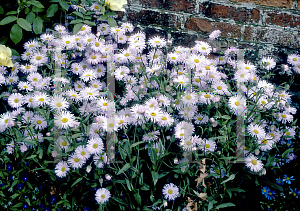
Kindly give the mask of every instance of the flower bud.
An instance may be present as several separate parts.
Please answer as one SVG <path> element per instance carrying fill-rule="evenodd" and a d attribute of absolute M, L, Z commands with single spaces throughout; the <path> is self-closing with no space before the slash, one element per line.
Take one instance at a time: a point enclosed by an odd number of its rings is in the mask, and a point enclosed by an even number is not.
<path fill-rule="evenodd" d="M 108 174 L 105 175 L 106 180 L 110 181 L 111 180 L 111 176 Z"/>
<path fill-rule="evenodd" d="M 166 201 L 163 202 L 164 207 L 167 207 L 168 206 L 168 202 Z"/>
<path fill-rule="evenodd" d="M 90 166 L 87 166 L 86 170 L 88 174 L 91 170 L 93 168 L 89 165 Z"/>
<path fill-rule="evenodd" d="M 282 67 L 283 71 L 288 71 L 289 69 L 288 65 L 284 64 L 282 64 Z"/>
<path fill-rule="evenodd" d="M 176 157 L 174 160 L 174 164 L 178 164 L 178 159 Z"/>
<path fill-rule="evenodd" d="M 220 101 L 220 97 L 218 96 L 217 96 L 213 98 L 213 102 L 216 103 Z"/>
<path fill-rule="evenodd" d="M 47 136 L 49 137 L 51 135 L 50 132 L 47 132 L 46 135 Z"/>
<path fill-rule="evenodd" d="M 259 155 L 260 151 L 259 149 L 256 149 L 255 152 L 256 155 Z"/>
<path fill-rule="evenodd" d="M 215 119 L 213 117 L 209 119 L 213 124 L 215 121 Z"/>

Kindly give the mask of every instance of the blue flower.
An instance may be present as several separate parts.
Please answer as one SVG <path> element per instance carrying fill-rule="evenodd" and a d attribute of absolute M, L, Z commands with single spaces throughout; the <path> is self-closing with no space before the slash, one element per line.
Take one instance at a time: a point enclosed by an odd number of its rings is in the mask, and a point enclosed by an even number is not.
<path fill-rule="evenodd" d="M 23 208 L 25 209 L 28 208 L 27 204 L 23 204 Z"/>
<path fill-rule="evenodd" d="M 90 209 L 87 205 L 84 209 L 84 211 L 91 211 L 91 207 Z"/>
<path fill-rule="evenodd" d="M 273 191 L 269 190 L 267 194 L 265 196 L 268 200 L 272 200 L 276 198 L 275 197 L 274 195 L 276 194 L 275 191 Z"/>
<path fill-rule="evenodd" d="M 295 197 L 299 196 L 300 195 L 300 191 L 299 190 L 298 192 L 296 187 L 294 190 L 291 188 L 289 189 L 293 192 L 291 194 Z"/>
<path fill-rule="evenodd" d="M 293 146 L 293 142 L 290 140 L 288 141 L 286 142 L 288 143 L 286 143 L 288 147 L 292 147 Z"/>
<path fill-rule="evenodd" d="M 8 164 L 10 165 L 7 165 L 7 170 L 10 171 L 12 170 L 12 165 Z"/>
<path fill-rule="evenodd" d="M 291 181 L 296 179 L 292 178 L 295 176 L 288 177 L 287 175 L 284 175 L 283 182 L 284 180 L 287 184 L 291 184 Z"/>
<path fill-rule="evenodd" d="M 22 191 L 25 185 L 22 183 L 18 183 L 17 186 L 18 190 L 21 191 Z"/>
<path fill-rule="evenodd" d="M 276 178 L 276 183 L 280 185 L 284 184 L 283 183 L 283 180 L 280 178 Z"/>
<path fill-rule="evenodd" d="M 25 183 L 28 179 L 26 175 L 25 174 L 22 178 L 22 179 Z"/>
<path fill-rule="evenodd" d="M 266 196 L 266 193 L 267 195 L 270 190 L 268 187 L 264 187 L 260 190 L 262 191 L 262 195 Z"/>
<path fill-rule="evenodd" d="M 53 205 L 56 201 L 56 200 L 55 196 L 51 196 L 50 199 L 50 204 Z"/>

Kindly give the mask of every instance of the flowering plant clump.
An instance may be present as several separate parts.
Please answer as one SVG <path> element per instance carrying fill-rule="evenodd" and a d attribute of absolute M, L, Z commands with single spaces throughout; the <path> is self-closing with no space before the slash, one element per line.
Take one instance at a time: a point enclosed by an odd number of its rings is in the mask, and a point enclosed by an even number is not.
<path fill-rule="evenodd" d="M 76 34 L 69 32 L 63 25 L 56 25 L 52 31 L 24 44 L 25 51 L 18 62 L 14 64 L 14 69 L 1 66 L 0 83 L 4 92 L 1 96 L 6 110 L 0 117 L 1 146 L 6 149 L 1 152 L 4 164 L 1 168 L 9 172 L 0 175 L 7 198 L 0 203 L 13 210 L 23 206 L 35 208 L 41 204 L 53 208 L 74 208 L 89 206 L 93 209 L 139 210 L 174 209 L 179 208 L 208 210 L 234 206 L 233 197 L 244 192 L 241 185 L 235 183 L 239 175 L 247 175 L 247 186 L 270 171 L 278 169 L 287 162 L 294 160 L 293 153 L 298 152 L 297 143 L 293 142 L 297 132 L 294 119 L 297 109 L 292 106 L 291 96 L 284 87 L 272 84 L 268 80 L 276 65 L 271 57 L 262 58 L 259 64 L 244 61 L 239 50 L 231 47 L 224 51 L 216 50 L 207 42 L 199 41 L 191 48 L 180 46 L 171 49 L 170 42 L 158 36 L 149 38 L 141 31 L 135 32 L 133 24 L 125 23 L 115 27 L 102 23 L 97 26 L 97 35 L 91 33 L 91 27 L 83 24 Z M 20 173 L 46 177 L 40 183 L 51 186 L 50 195 L 28 200 L 22 195 L 43 189 L 32 185 L 27 181 L 20 183 Z M 288 61 L 296 73 L 300 62 L 293 61 L 298 55 L 290 55 Z M 6 177 L 13 167 L 16 180 Z M 244 162 L 240 170 L 233 169 L 236 162 Z M 210 38 L 215 40 L 221 33 L 216 31 Z M 19 162 L 18 166 L 12 166 L 11 159 Z M 25 169 L 17 172 L 20 165 Z"/>

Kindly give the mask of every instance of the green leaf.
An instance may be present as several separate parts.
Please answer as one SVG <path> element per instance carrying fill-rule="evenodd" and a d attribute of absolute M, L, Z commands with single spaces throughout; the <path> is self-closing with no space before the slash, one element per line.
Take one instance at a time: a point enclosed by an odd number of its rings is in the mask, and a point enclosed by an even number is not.
<path fill-rule="evenodd" d="M 116 175 L 119 175 L 129 169 L 131 165 L 129 164 L 131 163 L 128 163 L 126 164 L 120 169 Z"/>
<path fill-rule="evenodd" d="M 60 1 L 59 3 L 62 8 L 67 11 L 68 11 L 69 5 L 64 1 Z"/>
<path fill-rule="evenodd" d="M 81 181 L 83 178 L 84 177 L 81 177 L 77 179 L 71 186 L 71 188 Z"/>
<path fill-rule="evenodd" d="M 33 23 L 36 16 L 35 15 L 33 12 L 31 12 L 27 14 L 26 18 L 27 22 L 29 22 L 31 25 Z"/>
<path fill-rule="evenodd" d="M 44 6 L 42 5 L 43 4 L 38 1 L 33 0 L 25 2 L 29 5 L 33 5 L 39 8 L 44 8 Z"/>
<path fill-rule="evenodd" d="M 79 133 L 72 135 L 72 137 L 70 138 L 74 139 L 79 137 L 83 134 L 80 133 Z"/>
<path fill-rule="evenodd" d="M 38 156 L 36 155 L 32 155 L 26 158 L 27 159 L 32 159 Z"/>
<path fill-rule="evenodd" d="M 139 189 L 146 191 L 150 190 L 150 189 L 149 185 L 145 184 Z"/>
<path fill-rule="evenodd" d="M 0 14 L 4 14 L 4 10 L 2 6 L 0 6 Z"/>
<path fill-rule="evenodd" d="M 210 211 L 213 207 L 213 202 L 211 200 L 208 205 L 208 211 Z"/>
<path fill-rule="evenodd" d="M 31 24 L 26 20 L 22 18 L 18 18 L 17 20 L 17 24 L 22 28 L 27 31 L 31 31 L 32 29 L 31 28 Z"/>
<path fill-rule="evenodd" d="M 223 184 L 234 179 L 235 178 L 235 174 L 233 174 L 229 176 L 229 178 L 221 182 L 221 184 Z"/>
<path fill-rule="evenodd" d="M 24 13 L 27 14 L 30 12 L 30 9 L 27 7 L 26 6 Z"/>
<path fill-rule="evenodd" d="M 40 12 L 43 12 L 44 10 L 45 9 L 34 6 L 32 9 L 33 12 L 38 12 L 36 13 Z"/>
<path fill-rule="evenodd" d="M 83 18 L 83 14 L 79 12 L 75 11 L 71 13 L 73 13 L 74 14 L 82 18 Z"/>
<path fill-rule="evenodd" d="M 9 17 L 5 17 L 5 18 L 1 20 L 0 25 L 5 25 L 14 21 L 18 19 L 17 18 L 16 16 L 7 16 Z"/>
<path fill-rule="evenodd" d="M 155 186 L 158 180 L 159 176 L 158 172 L 151 171 L 152 176 L 154 184 Z"/>
<path fill-rule="evenodd" d="M 82 23 L 84 21 L 81 19 L 75 19 L 77 20 L 73 20 L 69 23 L 72 24 Z"/>
<path fill-rule="evenodd" d="M 276 189 L 280 191 L 281 192 L 283 192 L 283 187 L 275 183 L 270 182 L 269 180 L 265 180 L 264 182 L 269 186 L 274 189 Z"/>
<path fill-rule="evenodd" d="M 132 148 L 140 144 L 145 143 L 145 141 L 139 141 L 141 142 L 137 142 L 131 145 L 130 148 Z"/>
<path fill-rule="evenodd" d="M 282 154 L 282 158 L 284 158 L 285 159 L 288 154 L 294 150 L 294 148 L 290 148 L 288 149 Z"/>
<path fill-rule="evenodd" d="M 75 34 L 80 31 L 83 25 L 83 23 L 79 23 L 75 25 L 73 29 L 74 34 Z"/>
<path fill-rule="evenodd" d="M 58 4 L 52 4 L 47 10 L 46 15 L 47 13 L 47 17 L 53 17 L 57 11 L 58 9 Z"/>
<path fill-rule="evenodd" d="M 15 23 L 11 29 L 10 34 L 10 36 L 11 40 L 16 44 L 20 42 L 22 38 L 22 29 L 16 24 Z"/>
<path fill-rule="evenodd" d="M 117 22 L 115 21 L 116 20 L 110 17 L 109 18 L 108 16 L 107 21 L 110 27 L 114 27 L 117 26 Z"/>
<path fill-rule="evenodd" d="M 10 11 L 6 13 L 5 16 L 9 15 L 18 14 L 18 12 L 16 11 Z"/>
<path fill-rule="evenodd" d="M 7 42 L 8 38 L 7 36 L 2 36 L 0 39 L 0 44 L 4 44 L 3 45 Z"/>
<path fill-rule="evenodd" d="M 135 195 L 134 195 L 137 202 L 140 207 L 141 205 L 141 201 L 142 203 L 141 197 L 139 193 L 135 193 Z"/>
<path fill-rule="evenodd" d="M 87 23 L 85 24 L 92 26 L 96 25 L 95 22 L 90 21 L 86 20 L 83 20 L 83 23 Z"/>
<path fill-rule="evenodd" d="M 43 23 L 41 19 L 40 18 L 36 18 L 33 23 L 33 32 L 34 30 L 35 34 L 39 34 L 42 33 Z"/>
<path fill-rule="evenodd" d="M 231 203 L 224 203 L 219 205 L 214 209 L 218 209 L 227 207 L 231 207 L 236 206 L 235 204 Z"/>

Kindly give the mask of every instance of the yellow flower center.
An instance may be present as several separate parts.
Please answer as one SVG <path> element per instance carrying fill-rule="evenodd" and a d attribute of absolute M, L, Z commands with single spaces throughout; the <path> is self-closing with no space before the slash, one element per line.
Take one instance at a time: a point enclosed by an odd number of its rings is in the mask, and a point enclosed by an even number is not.
<path fill-rule="evenodd" d="M 81 151 L 81 155 L 84 156 L 86 154 L 85 151 Z"/>
<path fill-rule="evenodd" d="M 79 158 L 75 157 L 77 158 L 74 158 L 74 162 L 79 162 Z"/>
<path fill-rule="evenodd" d="M 195 79 L 196 82 L 200 82 L 200 79 Z"/>
<path fill-rule="evenodd" d="M 103 195 L 102 193 L 101 198 L 104 199 L 105 197 L 104 193 Z"/>
<path fill-rule="evenodd" d="M 7 123 L 8 123 L 9 119 L 5 119 L 4 122 Z"/>
<path fill-rule="evenodd" d="M 62 167 L 61 170 L 63 173 L 65 171 L 65 167 Z"/>
<path fill-rule="evenodd" d="M 62 142 L 62 146 L 67 146 L 67 142 L 63 141 L 65 142 Z"/>
<path fill-rule="evenodd" d="M 209 144 L 205 144 L 205 148 L 210 148 L 210 145 Z"/>
<path fill-rule="evenodd" d="M 266 101 L 262 101 L 260 102 L 264 105 L 266 105 Z"/>
<path fill-rule="evenodd" d="M 297 61 L 297 58 L 294 58 L 291 60 L 296 61 Z"/>
<path fill-rule="evenodd" d="M 119 123 L 120 124 L 124 123 L 124 120 L 120 120 Z"/>
<path fill-rule="evenodd" d="M 206 70 L 210 70 L 210 66 L 206 66 L 205 68 Z"/>
<path fill-rule="evenodd" d="M 283 118 L 284 118 L 288 117 L 284 114 L 281 114 L 282 119 Z"/>
<path fill-rule="evenodd" d="M 90 59 L 94 59 L 98 58 L 94 55 L 90 57 L 92 58 Z"/>
<path fill-rule="evenodd" d="M 115 125 L 112 123 L 111 123 L 107 126 L 112 127 Z"/>
<path fill-rule="evenodd" d="M 262 144 L 267 144 L 269 142 L 265 139 L 263 139 L 262 142 Z"/>
<path fill-rule="evenodd" d="M 286 132 L 286 136 L 287 134 L 289 137 L 290 133 L 291 132 Z"/>
<path fill-rule="evenodd" d="M 187 145 L 191 145 L 191 141 L 187 141 L 186 144 Z"/>
<path fill-rule="evenodd" d="M 95 42 L 95 46 L 98 47 L 101 45 L 97 42 L 96 44 Z"/>
<path fill-rule="evenodd" d="M 208 94 L 205 94 L 204 96 L 205 98 L 209 98 L 212 97 Z"/>
<path fill-rule="evenodd" d="M 239 106 L 240 104 L 237 100 L 235 103 L 236 106 Z"/>
<path fill-rule="evenodd" d="M 187 100 L 191 100 L 191 95 L 187 95 L 186 98 Z"/>
<path fill-rule="evenodd" d="M 36 59 L 37 60 L 41 60 L 42 57 L 41 56 L 37 56 Z"/>
<path fill-rule="evenodd" d="M 199 63 L 199 60 L 197 59 L 195 59 L 194 62 Z"/>
<path fill-rule="evenodd" d="M 56 105 L 59 107 L 63 106 L 62 105 L 62 103 L 57 103 Z"/>
<path fill-rule="evenodd" d="M 259 134 L 259 131 L 258 130 L 254 130 L 254 131 L 255 134 Z"/>
<path fill-rule="evenodd" d="M 39 101 L 43 102 L 44 100 L 44 98 L 39 98 Z"/>
<path fill-rule="evenodd" d="M 168 192 L 170 194 L 174 193 L 173 192 L 173 190 L 169 189 Z"/>
<path fill-rule="evenodd" d="M 41 124 L 43 122 L 41 120 L 37 120 L 37 124 Z"/>
<path fill-rule="evenodd" d="M 17 103 L 19 102 L 19 99 L 14 99 L 14 102 Z"/>
<path fill-rule="evenodd" d="M 63 118 L 62 121 L 64 123 L 68 122 L 68 119 L 67 118 Z"/>
<path fill-rule="evenodd" d="M 151 112 L 150 115 L 152 116 L 156 116 L 156 113 L 155 112 Z"/>
<path fill-rule="evenodd" d="M 206 50 L 206 48 L 204 47 L 202 47 L 202 50 Z"/>
<path fill-rule="evenodd" d="M 250 69 L 247 65 L 245 68 L 245 69 L 249 70 Z"/>
<path fill-rule="evenodd" d="M 255 159 L 251 159 L 253 160 L 251 161 L 253 165 L 257 165 L 257 161 Z"/>
<path fill-rule="evenodd" d="M 107 105 L 106 101 L 104 104 L 103 102 L 103 106 L 107 106 Z"/>
<path fill-rule="evenodd" d="M 71 42 L 70 41 L 66 41 L 66 44 L 70 44 Z"/>
<path fill-rule="evenodd" d="M 128 57 L 129 55 L 129 53 L 125 53 L 124 56 Z"/>

